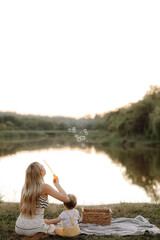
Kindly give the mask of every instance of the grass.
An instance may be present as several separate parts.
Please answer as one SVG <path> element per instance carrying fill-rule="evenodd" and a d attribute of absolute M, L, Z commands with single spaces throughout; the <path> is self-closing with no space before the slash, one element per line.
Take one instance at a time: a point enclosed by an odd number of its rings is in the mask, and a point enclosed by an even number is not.
<path fill-rule="evenodd" d="M 10 140 L 14 139 L 13 140 L 17 138 L 17 139 L 24 138 L 31 138 L 44 137 L 51 136 L 53 137 L 57 135 L 59 136 L 60 135 L 64 135 L 65 130 L 51 130 L 53 131 L 45 130 L 7 130 L 5 131 L 0 131 L 0 138 L 2 141 L 5 140 Z"/>
<path fill-rule="evenodd" d="M 144 135 L 123 137 L 120 136 L 116 133 L 110 133 L 104 130 L 91 130 L 90 132 L 89 130 L 88 141 L 89 143 L 96 144 L 101 144 L 105 146 L 108 145 L 122 146 L 129 147 L 134 147 L 138 146 L 143 147 L 141 146 L 152 147 L 159 147 L 160 145 L 160 141 L 156 140 L 148 139 L 143 136 Z"/>
<path fill-rule="evenodd" d="M 112 210 L 112 216 L 113 218 L 122 217 L 136 217 L 137 215 L 141 215 L 149 220 L 150 223 L 155 225 L 160 228 L 160 204 L 137 203 L 122 203 L 118 204 L 115 204 L 107 205 L 108 208 L 109 206 Z M 18 240 L 21 238 L 14 232 L 15 222 L 19 214 L 19 210 L 18 203 L 11 203 L 1 202 L 0 205 L 0 240 Z M 99 239 L 102 240 L 106 239 L 117 240 L 158 240 L 160 239 L 160 235 L 150 235 L 149 233 L 145 233 L 147 234 L 136 236 L 98 236 L 90 235 L 92 236 L 85 235 L 81 235 L 72 239 L 76 240 L 78 239 L 89 240 L 95 240 Z M 59 214 L 63 209 L 63 205 L 51 204 L 50 203 L 45 212 L 45 218 L 53 218 L 58 216 Z M 57 236 L 51 236 L 46 238 L 46 240 L 52 239 L 56 239 L 58 240 L 63 239 Z M 91 207 L 97 208 L 101 207 L 106 207 L 106 205 L 97 206 L 99 205 L 95 206 Z M 81 207 L 84 207 L 82 206 L 77 206 L 77 208 L 81 213 Z M 62 238 L 65 239 L 69 239 L 67 238 Z M 89 207 L 91 206 L 86 206 Z"/>

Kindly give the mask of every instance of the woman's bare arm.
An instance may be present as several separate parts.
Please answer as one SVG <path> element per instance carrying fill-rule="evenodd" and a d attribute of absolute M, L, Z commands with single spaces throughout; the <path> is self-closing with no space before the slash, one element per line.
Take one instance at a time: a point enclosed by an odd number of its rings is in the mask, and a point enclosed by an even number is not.
<path fill-rule="evenodd" d="M 61 221 L 62 219 L 59 217 L 58 217 L 55 219 L 48 220 L 46 219 L 43 221 L 47 224 L 55 224 Z"/>
<path fill-rule="evenodd" d="M 63 202 L 68 202 L 70 201 L 68 196 L 67 194 L 60 185 L 58 181 L 55 185 L 57 189 L 58 190 L 56 190 L 48 184 L 44 184 L 43 189 L 43 194 L 49 195 Z"/>

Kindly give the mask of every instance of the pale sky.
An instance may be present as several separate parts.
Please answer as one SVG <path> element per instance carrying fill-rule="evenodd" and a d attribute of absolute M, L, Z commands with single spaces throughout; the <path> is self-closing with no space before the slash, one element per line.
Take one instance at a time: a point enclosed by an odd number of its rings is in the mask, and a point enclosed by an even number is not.
<path fill-rule="evenodd" d="M 26 113 L 46 115 L 59 115 L 77 117 L 81 117 L 89 114 L 92 116 L 118 108 L 141 99 L 149 89 L 151 85 L 160 85 L 160 1 L 134 0 L 116 0 L 105 1 L 97 0 L 66 0 L 62 1 L 44 0 L 0 0 L 0 111 L 15 111 L 19 113 Z"/>

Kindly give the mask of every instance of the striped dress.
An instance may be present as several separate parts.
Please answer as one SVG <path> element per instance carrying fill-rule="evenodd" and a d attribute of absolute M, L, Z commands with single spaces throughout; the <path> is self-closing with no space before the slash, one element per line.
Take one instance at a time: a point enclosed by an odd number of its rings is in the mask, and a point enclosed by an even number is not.
<path fill-rule="evenodd" d="M 52 224 L 48 225 L 44 223 L 44 211 L 45 209 L 48 205 L 48 198 L 44 198 L 40 196 L 40 206 L 36 208 L 36 214 L 31 218 L 24 216 L 23 216 L 20 214 L 16 222 L 15 228 L 15 232 L 20 235 L 30 236 L 34 236 L 37 233 L 41 232 L 52 235 L 54 232 L 55 227 L 54 224 Z"/>

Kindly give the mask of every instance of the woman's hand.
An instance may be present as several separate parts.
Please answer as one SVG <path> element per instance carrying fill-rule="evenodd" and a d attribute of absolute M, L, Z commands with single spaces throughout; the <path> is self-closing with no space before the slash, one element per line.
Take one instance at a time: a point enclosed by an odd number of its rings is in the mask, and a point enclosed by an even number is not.
<path fill-rule="evenodd" d="M 53 182 L 56 187 L 57 187 L 58 184 L 59 186 L 59 178 L 57 177 L 56 181 L 54 177 L 53 180 Z"/>
<path fill-rule="evenodd" d="M 49 220 L 45 219 L 44 220 L 45 225 L 46 224 L 50 224 Z"/>

